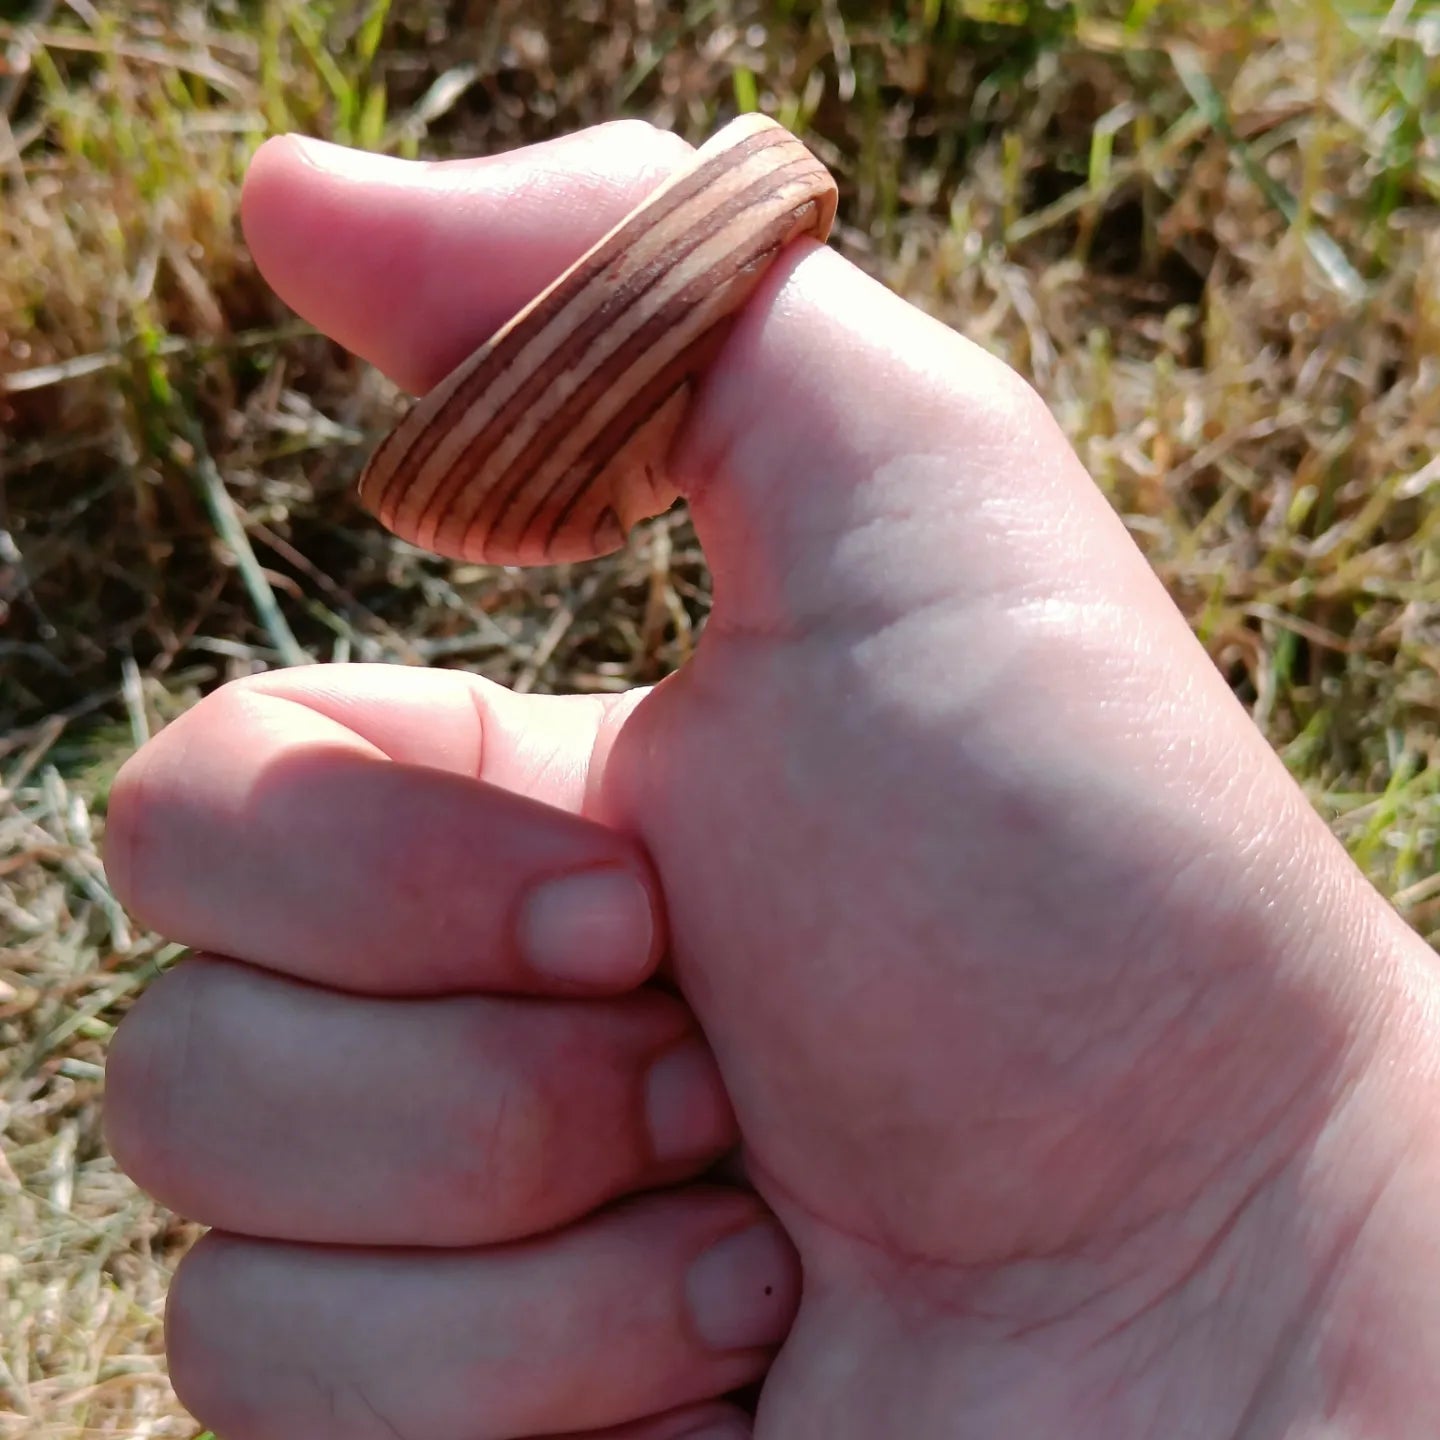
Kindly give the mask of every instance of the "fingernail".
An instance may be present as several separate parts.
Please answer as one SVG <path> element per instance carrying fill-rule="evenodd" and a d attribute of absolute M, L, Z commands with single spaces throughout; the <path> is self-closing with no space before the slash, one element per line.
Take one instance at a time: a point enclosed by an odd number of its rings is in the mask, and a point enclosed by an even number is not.
<path fill-rule="evenodd" d="M 651 1068 L 646 1079 L 646 1110 L 655 1158 L 663 1163 L 696 1160 L 723 1153 L 736 1139 L 736 1122 L 717 1066 L 707 1047 L 697 1039 L 691 1039 L 662 1055 Z"/>
<path fill-rule="evenodd" d="M 381 172 L 396 168 L 397 158 L 356 149 L 297 134 L 289 134 L 286 139 L 303 161 L 316 170 L 347 179 L 370 180 L 380 178 Z"/>
<path fill-rule="evenodd" d="M 791 1245 L 777 1225 L 764 1222 L 728 1236 L 700 1256 L 691 1267 L 686 1284 L 691 1321 L 702 1342 L 711 1349 L 722 1351 L 772 1346 L 782 1341 L 793 1319 L 798 1300 L 798 1266 Z"/>
<path fill-rule="evenodd" d="M 638 879 L 626 869 L 602 869 L 575 874 L 541 884 L 524 903 L 519 922 L 519 942 L 526 960 L 535 971 L 556 980 L 589 984 L 614 984 L 639 979 L 648 967 L 654 934 L 649 893 Z"/>

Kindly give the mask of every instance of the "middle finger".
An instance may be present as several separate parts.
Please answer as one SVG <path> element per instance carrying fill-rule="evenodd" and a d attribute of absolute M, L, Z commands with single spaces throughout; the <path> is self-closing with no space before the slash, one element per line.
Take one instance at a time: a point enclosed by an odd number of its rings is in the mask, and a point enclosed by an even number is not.
<path fill-rule="evenodd" d="M 107 1123 L 112 1151 L 135 1182 L 172 1208 L 206 1225 L 265 1238 L 347 1244 L 469 1246 L 531 1236 L 582 1216 L 615 1197 L 693 1176 L 735 1143 L 735 1121 L 713 1060 L 681 1003 L 651 990 L 618 1000 L 570 1001 L 488 997 L 393 1001 L 337 994 L 237 963 L 200 956 L 183 962 L 152 985 L 114 1038 L 107 1068 Z"/>

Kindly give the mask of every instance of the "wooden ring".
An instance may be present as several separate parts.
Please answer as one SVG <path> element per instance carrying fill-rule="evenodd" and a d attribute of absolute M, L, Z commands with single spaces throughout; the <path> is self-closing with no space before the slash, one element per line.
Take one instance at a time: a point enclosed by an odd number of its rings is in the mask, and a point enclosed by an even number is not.
<path fill-rule="evenodd" d="M 663 512 L 678 498 L 665 461 L 697 381 L 727 334 L 730 322 L 784 248 L 803 235 L 825 242 L 836 214 L 837 190 L 827 170 L 792 134 L 768 118 L 750 113 L 728 124 L 696 152 L 690 165 L 673 176 L 407 412 L 374 452 L 359 481 L 361 502 L 393 532 L 419 547 L 455 559 L 512 565 L 539 565 L 587 559 L 619 549 L 635 522 Z"/>

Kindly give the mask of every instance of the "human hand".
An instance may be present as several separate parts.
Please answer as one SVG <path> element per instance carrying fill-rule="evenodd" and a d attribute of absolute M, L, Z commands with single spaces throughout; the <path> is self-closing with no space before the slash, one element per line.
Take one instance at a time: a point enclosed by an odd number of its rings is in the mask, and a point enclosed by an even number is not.
<path fill-rule="evenodd" d="M 540 710 L 458 676 L 386 675 L 398 760 L 413 760 L 437 709 L 482 698 L 509 749 L 570 775 L 565 805 L 652 856 L 668 908 L 674 972 L 719 1060 L 757 1187 L 797 1244 L 806 1282 L 799 1317 L 763 1392 L 755 1434 L 767 1437 L 1217 1434 L 1399 1433 L 1428 1379 L 1438 1322 L 1413 1257 L 1440 1258 L 1417 1195 L 1440 1177 L 1425 1125 L 1434 1090 L 1430 955 L 1354 871 L 1214 671 L 1036 397 L 1008 370 L 816 247 L 798 246 L 755 297 L 704 387 L 674 460 L 715 576 L 716 604 L 696 661 L 643 699 L 572 702 L 570 742 L 557 745 Z M 261 267 L 294 308 L 411 388 L 425 389 L 641 196 L 681 152 L 670 138 L 625 126 L 477 165 L 416 168 L 275 143 L 256 161 L 246 222 Z M 233 1264 L 181 1272 L 176 1377 L 229 1434 L 384 1432 L 380 1422 L 326 1413 L 338 1374 L 400 1428 L 432 1435 L 536 1433 L 530 1413 L 421 1408 L 465 1394 L 484 1341 L 457 1340 L 452 1308 L 374 1279 L 375 1307 L 405 1312 L 404 1334 L 341 1323 L 354 1293 L 275 1268 L 265 1247 L 221 1241 Z M 177 725 L 169 791 L 155 782 L 164 736 L 116 795 L 117 883 L 133 901 L 196 883 L 180 864 L 217 808 L 195 778 L 223 771 L 219 720 L 229 692 Z M 180 938 L 355 988 L 353 953 L 314 971 L 331 929 L 312 918 L 244 945 L 151 898 L 141 913 Z M 237 784 L 215 876 L 234 870 L 256 794 L 288 775 L 314 825 L 325 810 L 301 767 L 271 761 Z M 546 1358 L 578 1396 L 637 1338 L 573 1326 Z M 131 1046 L 133 1133 L 184 1165 L 138 1075 L 161 1042 Z M 666 1228 L 651 1223 L 646 1250 L 672 1297 L 684 1289 Z M 415 829 L 448 857 L 464 829 L 443 814 Z M 261 924 L 269 879 L 221 902 Z M 317 681 L 352 693 L 378 683 L 357 670 Z M 562 1316 L 579 1281 L 571 1270 L 546 1294 Z M 453 925 L 436 890 L 425 940 Z M 258 681 L 250 691 L 317 684 L 303 675 Z M 692 1206 L 684 1191 L 647 1205 Z"/>
<path fill-rule="evenodd" d="M 126 768 L 115 788 L 107 860 L 116 888 L 147 921 L 204 949 L 153 984 L 121 1029 L 109 1059 L 106 1118 L 114 1153 L 138 1181 L 181 1212 L 216 1227 L 184 1260 L 168 1317 L 172 1370 L 181 1398 L 230 1437 L 306 1433 L 458 1435 L 546 1435 L 656 1414 L 655 1424 L 614 1433 L 664 1440 L 725 1411 L 690 1405 L 758 1377 L 794 1313 L 794 1257 L 752 1196 L 708 1187 L 609 1204 L 692 1177 L 734 1143 L 734 1119 L 694 1020 L 676 999 L 639 985 L 665 944 L 652 873 L 634 843 L 583 818 L 595 730 L 619 704 L 509 695 L 455 675 L 358 666 L 287 672 L 228 687 L 169 727 Z"/>

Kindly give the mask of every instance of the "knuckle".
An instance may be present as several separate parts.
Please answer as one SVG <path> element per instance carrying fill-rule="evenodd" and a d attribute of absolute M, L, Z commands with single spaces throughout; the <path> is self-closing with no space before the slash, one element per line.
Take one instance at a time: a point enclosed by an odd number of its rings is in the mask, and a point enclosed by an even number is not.
<path fill-rule="evenodd" d="M 163 875 L 167 821 L 183 798 L 167 780 L 176 774 L 192 773 L 204 757 L 203 736 L 236 705 L 250 703 L 246 678 L 223 685 L 169 724 L 125 761 L 112 783 L 106 803 L 103 852 L 107 880 L 114 894 L 138 922 L 164 930 Z"/>
<path fill-rule="evenodd" d="M 433 1203 L 452 1216 L 462 1215 L 487 1238 L 531 1233 L 572 1216 L 576 1208 L 608 1194 L 630 1176 L 638 1163 L 635 1060 L 619 1053 L 606 1026 L 593 1024 L 593 1016 L 567 1017 L 552 1011 L 541 1025 L 502 1029 L 484 1021 L 460 1043 L 467 1051 L 450 1072 L 463 1078 L 453 1087 L 447 1145 L 434 1177 Z"/>
<path fill-rule="evenodd" d="M 165 1315 L 167 1366 L 171 1385 L 183 1406 L 203 1424 L 230 1440 L 243 1440 L 264 1433 L 264 1413 L 250 1397 L 263 1395 L 265 1387 L 251 1387 L 235 1372 L 238 1367 L 234 1346 L 226 1343 L 225 1330 L 235 1328 L 225 1324 L 227 1273 L 241 1258 L 230 1253 L 234 1247 L 222 1237 L 204 1236 L 183 1259 L 169 1286 Z"/>
<path fill-rule="evenodd" d="M 976 418 L 998 428 L 1004 434 L 1029 433 L 1038 427 L 1053 423 L 1053 415 L 1047 402 L 1031 381 L 1000 357 L 968 342 L 971 374 L 966 391 L 977 412 Z"/>
<path fill-rule="evenodd" d="M 126 760 L 112 783 L 107 801 L 103 839 L 103 858 L 107 881 L 119 901 L 139 920 L 144 920 L 146 907 L 144 856 L 145 813 L 147 793 L 145 779 L 161 737 L 157 737 Z"/>
<path fill-rule="evenodd" d="M 435 1201 L 449 1216 L 468 1216 L 486 1233 L 522 1233 L 529 1219 L 544 1209 L 553 1196 L 554 1151 L 557 1144 L 557 1118 L 535 1078 L 532 1061 L 513 1052 L 497 1056 L 493 1031 L 452 1072 L 459 1080 L 452 1093 L 451 1123 L 443 1128 L 449 1137 L 434 1177 Z"/>
<path fill-rule="evenodd" d="M 186 1160 L 190 1105 L 198 1090 L 194 1070 L 207 1048 L 196 1032 L 204 1026 L 205 963 L 191 959 L 153 982 L 132 1008 L 112 1038 L 106 1059 L 105 1124 L 107 1144 L 117 1164 L 137 1186 L 169 1206 L 182 1210 L 193 1186 Z"/>
<path fill-rule="evenodd" d="M 623 148 L 629 155 L 653 156 L 657 162 L 676 163 L 693 148 L 674 133 L 638 117 L 627 117 L 606 122 L 596 128 L 605 132 L 606 138 L 621 142 L 616 148 Z"/>

